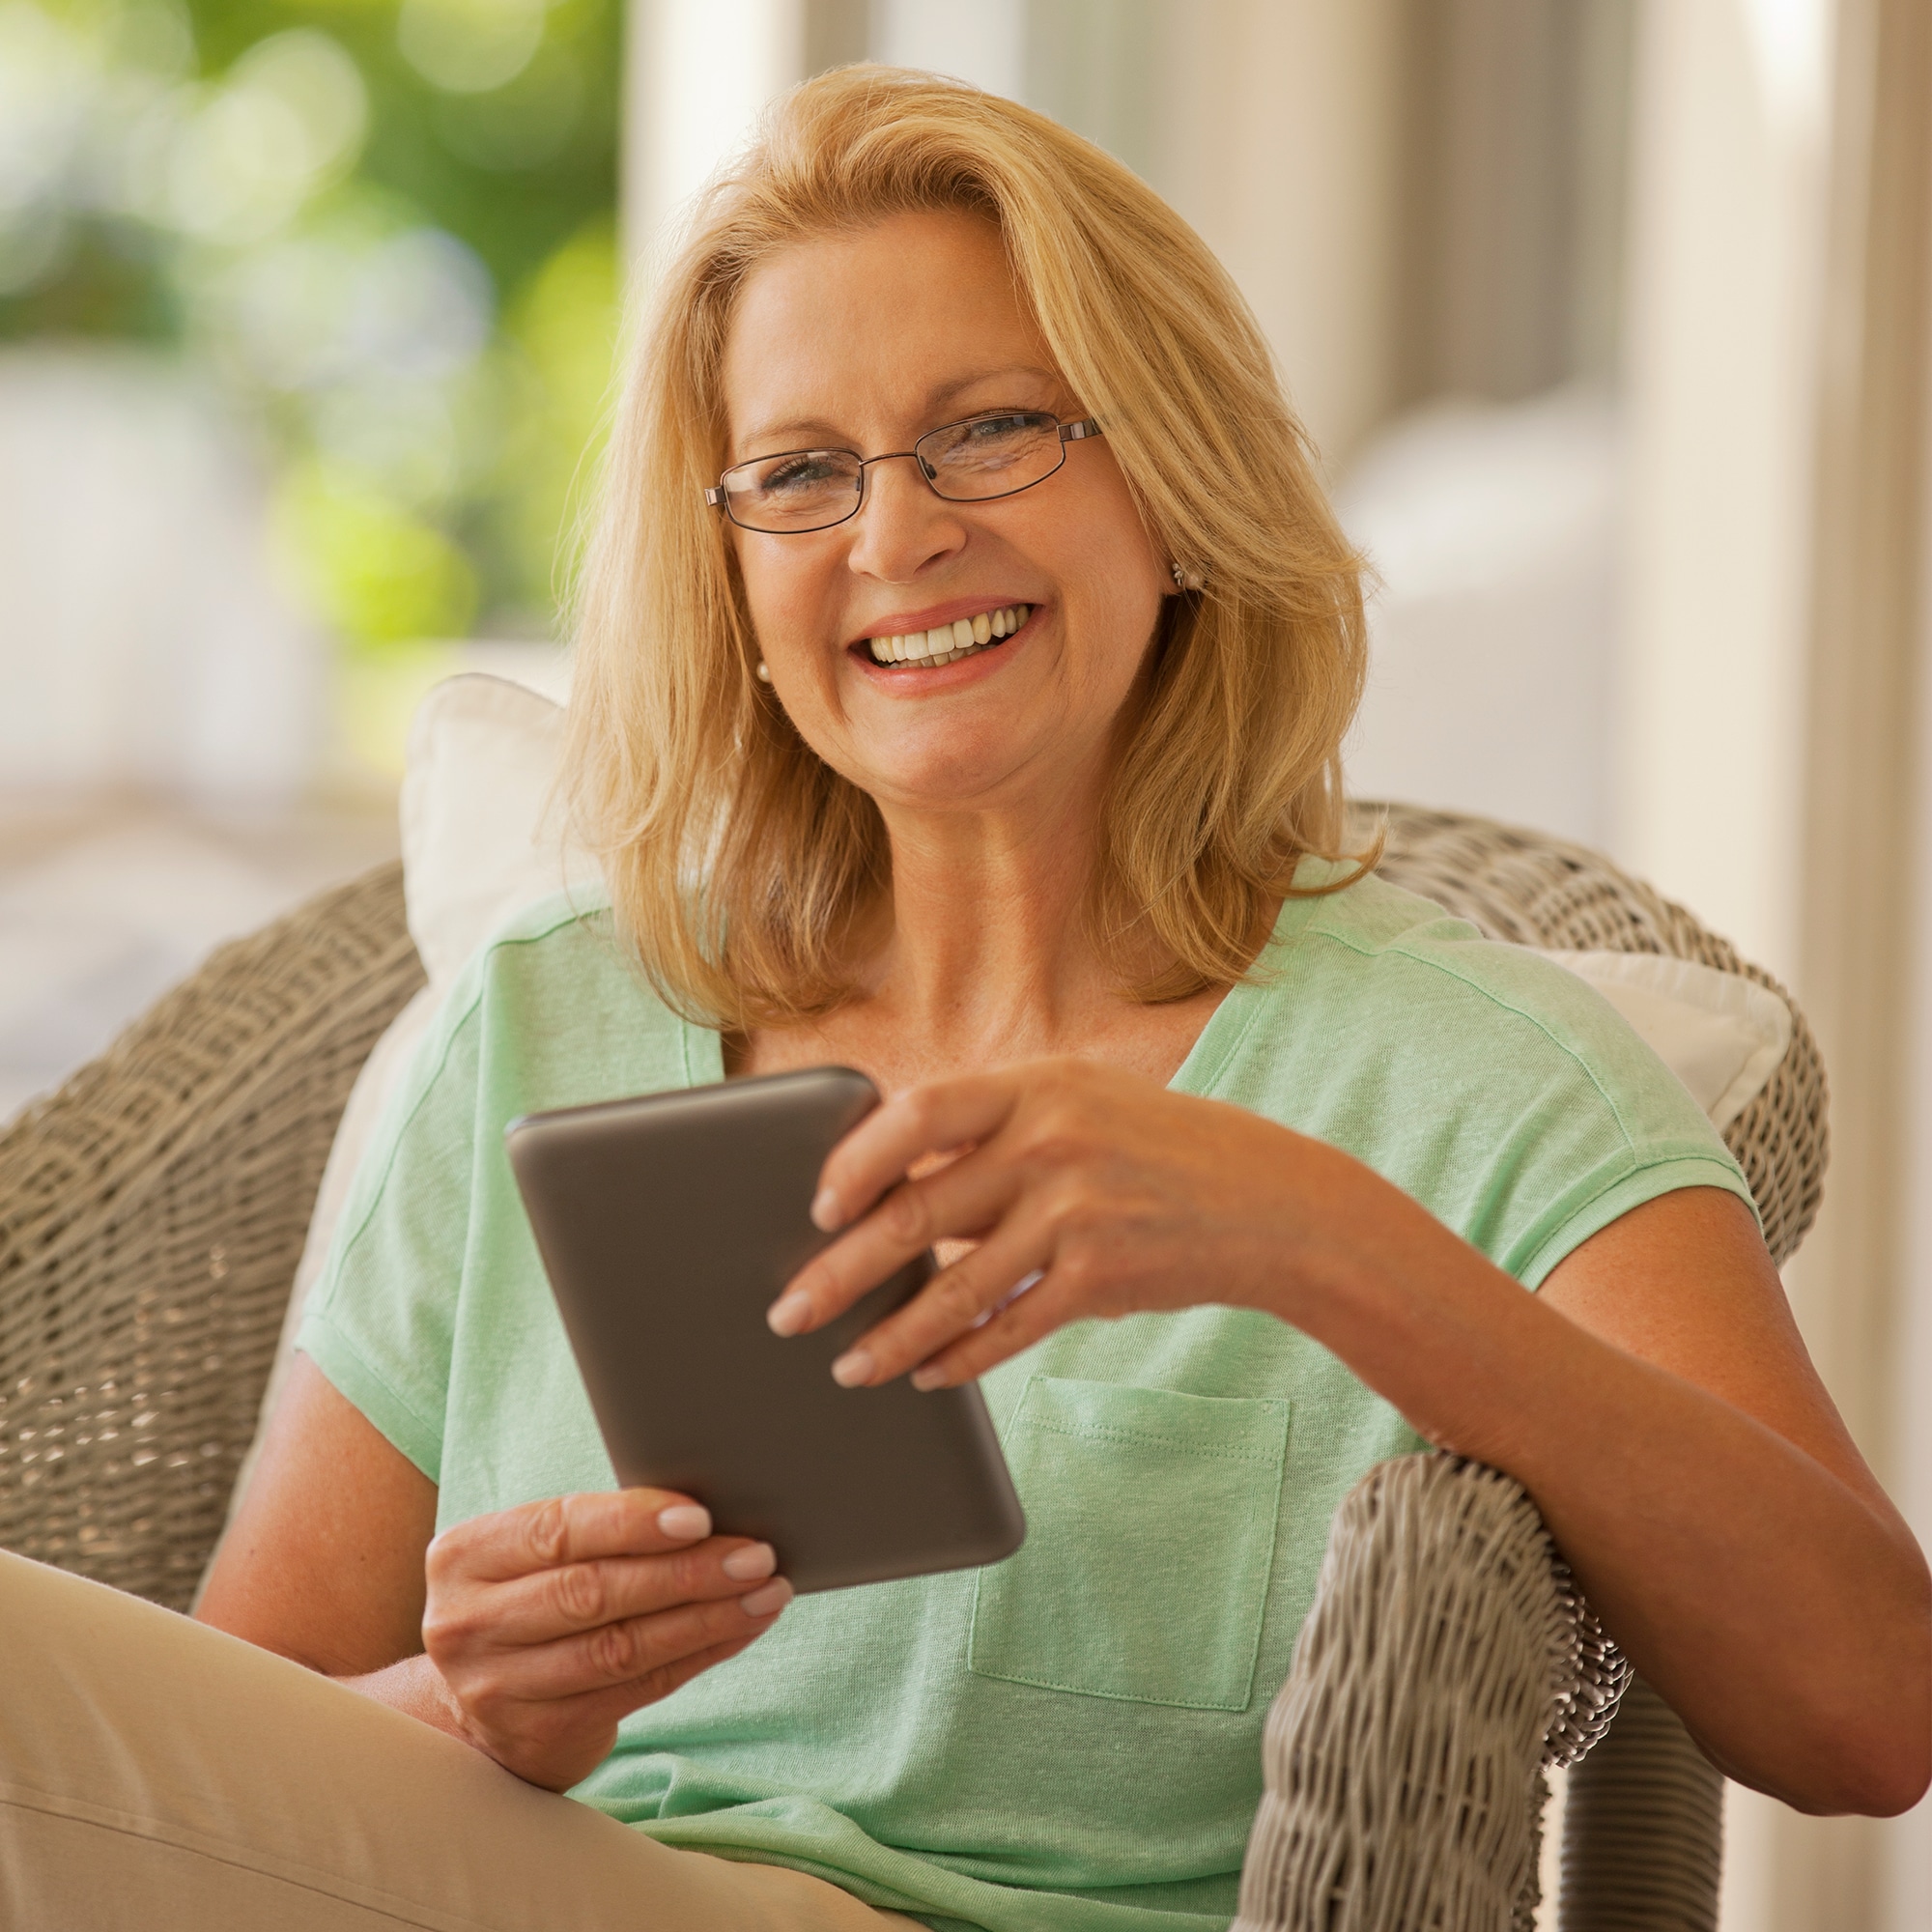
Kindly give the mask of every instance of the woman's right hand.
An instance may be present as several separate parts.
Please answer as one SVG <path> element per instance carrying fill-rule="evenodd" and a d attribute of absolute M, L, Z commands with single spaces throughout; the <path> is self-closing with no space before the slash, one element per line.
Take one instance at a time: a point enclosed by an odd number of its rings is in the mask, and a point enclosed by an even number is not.
<path fill-rule="evenodd" d="M 689 1498 L 664 1491 L 639 1489 L 551 1499 L 473 1519 L 437 1535 L 427 1549 L 423 1643 L 441 1679 L 456 1732 L 526 1781 L 562 1791 L 588 1775 L 613 1748 L 618 1720 L 742 1650 L 773 1623 L 792 1595 L 768 1544 L 712 1534 L 709 1514 Z"/>

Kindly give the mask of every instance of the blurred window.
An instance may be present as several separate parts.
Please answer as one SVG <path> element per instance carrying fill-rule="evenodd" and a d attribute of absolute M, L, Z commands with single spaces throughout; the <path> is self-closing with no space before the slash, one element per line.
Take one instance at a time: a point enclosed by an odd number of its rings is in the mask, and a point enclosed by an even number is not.
<path fill-rule="evenodd" d="M 375 654 L 410 639 L 553 634 L 558 547 L 581 501 L 610 379 L 616 303 L 615 209 L 620 4 L 609 0 L 0 0 L 0 344 L 129 340 L 176 353 L 256 426 L 269 456 L 270 540 L 285 578 L 351 653 Z"/>

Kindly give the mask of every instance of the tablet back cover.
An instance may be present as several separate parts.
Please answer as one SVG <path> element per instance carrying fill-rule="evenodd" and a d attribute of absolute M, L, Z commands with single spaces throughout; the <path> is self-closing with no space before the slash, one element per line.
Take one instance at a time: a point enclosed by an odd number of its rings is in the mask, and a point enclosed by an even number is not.
<path fill-rule="evenodd" d="M 871 1083 L 851 1069 L 830 1067 L 529 1116 L 507 1129 L 510 1157 L 563 1320 L 619 1481 L 680 1491 L 706 1504 L 719 1530 L 771 1541 L 781 1571 L 801 1593 L 992 1562 L 1019 1547 L 1025 1520 L 977 1386 L 920 1394 L 902 1378 L 879 1388 L 843 1390 L 829 1376 L 833 1359 L 929 1276 L 923 1257 L 825 1329 L 796 1339 L 774 1336 L 764 1315 L 787 1279 L 829 1241 L 808 1215 L 825 1153 L 877 1100 Z"/>

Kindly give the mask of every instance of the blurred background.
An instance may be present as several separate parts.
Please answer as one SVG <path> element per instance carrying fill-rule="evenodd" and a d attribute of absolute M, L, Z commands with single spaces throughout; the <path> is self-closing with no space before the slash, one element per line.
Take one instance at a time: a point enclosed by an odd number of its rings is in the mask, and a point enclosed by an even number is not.
<path fill-rule="evenodd" d="M 1374 683 L 1349 754 L 1356 791 L 1487 812 L 1604 846 L 1793 985 L 1833 1068 L 1834 1159 L 1824 1217 L 1787 1284 L 1814 1354 L 1868 1456 L 1927 1536 L 1932 1532 L 1932 847 L 1925 821 L 1926 462 L 1932 384 L 1932 8 L 1905 0 L 0 0 L 0 1119 L 87 1058 L 215 943 L 391 853 L 403 730 L 427 685 L 465 665 L 560 689 L 559 601 L 595 475 L 624 293 L 643 287 L 664 226 L 774 92 L 824 68 L 866 57 L 938 69 L 1028 101 L 1109 148 L 1181 210 L 1230 265 L 1272 341 L 1350 528 L 1377 566 Z M 1814 1821 L 1733 1792 L 1727 1932 L 1907 1932 L 1932 1922 L 1932 1820 Z"/>

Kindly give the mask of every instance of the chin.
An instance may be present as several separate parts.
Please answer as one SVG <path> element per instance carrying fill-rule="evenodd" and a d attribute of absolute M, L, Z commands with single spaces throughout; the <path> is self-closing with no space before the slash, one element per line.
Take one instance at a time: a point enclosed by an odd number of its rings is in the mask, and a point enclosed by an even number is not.
<path fill-rule="evenodd" d="M 1010 741 L 999 746 L 935 746 L 927 755 L 907 757 L 904 747 L 895 748 L 897 753 L 848 776 L 884 808 L 913 810 L 982 810 L 1017 779 L 1027 760 L 1017 755 Z"/>

